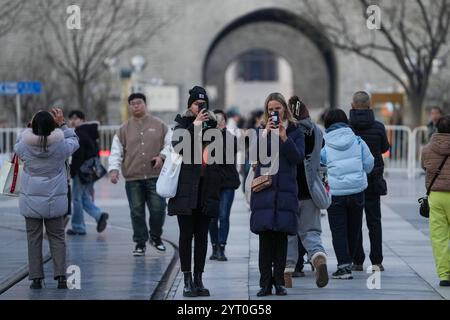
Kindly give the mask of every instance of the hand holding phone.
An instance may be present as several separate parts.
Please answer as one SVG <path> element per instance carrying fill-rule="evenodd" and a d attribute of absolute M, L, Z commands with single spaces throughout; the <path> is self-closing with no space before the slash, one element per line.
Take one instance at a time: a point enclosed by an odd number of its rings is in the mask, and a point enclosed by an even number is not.
<path fill-rule="evenodd" d="M 279 113 L 278 111 L 272 111 L 270 114 L 272 122 L 276 129 L 277 128 L 278 128 L 280 124 Z"/>
<path fill-rule="evenodd" d="M 209 120 L 209 115 L 207 110 L 205 109 L 201 109 L 198 114 L 194 122 L 194 125 L 202 125 L 202 123 Z"/>

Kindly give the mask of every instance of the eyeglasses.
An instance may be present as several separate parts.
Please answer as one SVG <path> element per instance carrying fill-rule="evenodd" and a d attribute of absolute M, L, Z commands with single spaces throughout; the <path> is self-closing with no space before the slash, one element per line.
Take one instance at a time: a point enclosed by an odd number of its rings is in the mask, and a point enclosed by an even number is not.
<path fill-rule="evenodd" d="M 142 100 L 135 100 L 137 101 L 133 101 L 128 104 L 131 106 L 136 106 L 144 104 L 144 101 Z"/>

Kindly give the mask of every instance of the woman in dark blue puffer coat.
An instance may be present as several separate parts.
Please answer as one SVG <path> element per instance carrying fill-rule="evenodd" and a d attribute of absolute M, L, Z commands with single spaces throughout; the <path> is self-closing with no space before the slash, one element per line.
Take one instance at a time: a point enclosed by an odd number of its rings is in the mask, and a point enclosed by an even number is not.
<path fill-rule="evenodd" d="M 297 179 L 297 165 L 304 160 L 304 136 L 302 131 L 298 128 L 283 96 L 278 93 L 273 93 L 266 99 L 264 115 L 266 126 L 262 133 L 258 135 L 258 143 L 253 143 L 250 155 L 254 161 L 257 154 L 258 165 L 254 166 L 255 177 L 261 176 L 261 167 L 270 167 L 271 163 L 264 165 L 259 164 L 264 162 L 257 151 L 266 143 L 268 149 L 273 156 L 271 158 L 273 163 L 279 162 L 278 171 L 272 171 L 272 186 L 260 192 L 252 192 L 251 201 L 251 217 L 250 226 L 252 232 L 259 235 L 259 253 L 260 285 L 261 289 L 257 295 L 262 296 L 270 295 L 272 291 L 272 285 L 274 283 L 277 295 L 286 295 L 287 293 L 284 287 L 284 271 L 286 263 L 287 249 L 287 235 L 297 235 L 298 188 Z M 276 156 L 278 152 L 276 146 L 271 146 L 271 135 L 277 135 L 279 146 L 278 160 Z M 276 126 L 271 115 L 273 111 L 278 111 L 280 124 Z"/>

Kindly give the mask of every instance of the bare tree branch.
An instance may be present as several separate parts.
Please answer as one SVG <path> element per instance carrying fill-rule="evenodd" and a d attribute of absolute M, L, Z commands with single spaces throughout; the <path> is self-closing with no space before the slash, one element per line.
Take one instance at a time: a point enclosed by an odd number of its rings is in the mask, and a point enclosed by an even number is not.
<path fill-rule="evenodd" d="M 105 71 L 104 60 L 109 57 L 117 56 L 146 42 L 158 32 L 168 21 L 162 21 L 151 13 L 148 2 L 140 1 L 100 0 L 95 1 L 85 0 L 80 0 L 76 3 L 80 6 L 82 22 L 81 30 L 68 30 L 65 21 L 68 17 L 65 10 L 70 3 L 66 1 L 54 0 L 44 0 L 45 5 L 40 7 L 39 12 L 42 19 L 40 37 L 43 51 L 47 60 L 60 74 L 69 79 L 76 89 L 79 108 L 84 109 L 86 105 L 89 84 L 95 82 Z M 152 26 L 148 29 L 148 21 L 152 21 Z"/>
<path fill-rule="evenodd" d="M 0 37 L 6 35 L 11 29 L 17 25 L 17 19 L 16 21 L 17 16 L 21 13 L 22 8 L 24 7 L 25 1 L 23 0 L 13 0 L 15 1 L 7 0 L 0 0 Z"/>
<path fill-rule="evenodd" d="M 413 112 L 418 113 L 427 93 L 430 77 L 433 71 L 433 66 L 447 40 L 450 29 L 450 0 L 435 0 L 431 1 L 417 0 L 376 1 L 362 0 L 343 1 L 335 0 L 324 1 L 326 5 L 333 9 L 334 17 L 324 16 L 321 12 L 319 6 L 310 0 L 302 0 L 303 7 L 313 23 L 324 32 L 330 41 L 336 48 L 354 53 L 376 65 L 403 86 L 408 96 L 413 103 Z M 365 30 L 366 10 L 371 4 L 377 4 L 383 11 L 380 31 Z M 385 55 L 389 55 L 394 58 L 399 68 L 406 77 L 407 81 L 395 71 L 388 59 L 384 59 Z M 355 31 L 355 13 L 348 3 L 360 5 L 355 11 L 360 13 L 359 20 L 362 26 Z M 367 38 L 367 32 L 371 33 L 369 42 Z M 350 20 L 353 24 L 351 28 L 349 26 Z"/>

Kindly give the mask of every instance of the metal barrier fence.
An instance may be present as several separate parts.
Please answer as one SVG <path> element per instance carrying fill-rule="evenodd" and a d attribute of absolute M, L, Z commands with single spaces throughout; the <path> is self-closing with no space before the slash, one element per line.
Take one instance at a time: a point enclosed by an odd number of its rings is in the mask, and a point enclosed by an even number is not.
<path fill-rule="evenodd" d="M 389 143 L 391 147 L 389 151 L 384 155 L 385 169 L 386 172 L 398 172 L 408 174 L 409 172 L 410 150 L 410 145 L 411 131 L 408 127 L 402 126 L 386 126 L 386 132 Z"/>
<path fill-rule="evenodd" d="M 428 135 L 428 131 L 426 125 L 421 127 L 416 128 L 412 131 L 411 140 L 411 156 L 409 165 L 410 171 L 408 176 L 412 178 L 416 176 L 419 173 L 423 172 L 421 165 L 421 157 L 423 148 L 429 141 Z"/>
<path fill-rule="evenodd" d="M 21 129 L 9 128 L 0 128 L 0 155 L 8 155 L 12 153 L 13 151 L 14 145 L 17 139 L 17 136 Z"/>
<path fill-rule="evenodd" d="M 109 152 L 111 147 L 114 135 L 116 134 L 120 127 L 121 126 L 100 126 L 99 129 L 99 135 L 100 139 L 99 144 L 100 150 L 102 150 L 103 151 L 105 156 L 108 155 L 109 157 Z"/>
<path fill-rule="evenodd" d="M 421 152 L 423 148 L 428 142 L 427 131 L 427 127 L 419 127 L 412 130 L 408 127 L 404 126 L 386 126 L 387 137 L 391 146 L 390 151 L 384 155 L 385 167 L 385 172 L 394 172 L 403 173 L 412 178 L 422 171 L 420 163 L 421 159 Z M 102 163 L 106 166 L 113 138 L 120 126 L 99 126 L 99 146 L 101 151 Z M 0 155 L 3 159 L 8 158 L 13 151 L 14 144 L 16 140 L 19 129 L 11 128 L 0 129 Z"/>

